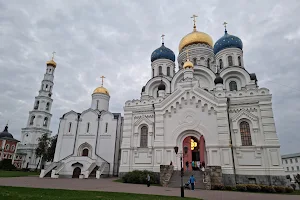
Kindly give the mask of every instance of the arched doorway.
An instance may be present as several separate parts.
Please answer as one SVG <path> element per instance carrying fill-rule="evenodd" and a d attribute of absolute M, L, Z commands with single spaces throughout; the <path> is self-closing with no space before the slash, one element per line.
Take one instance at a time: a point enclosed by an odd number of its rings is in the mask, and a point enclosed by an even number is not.
<path fill-rule="evenodd" d="M 79 178 L 79 176 L 81 173 L 81 168 L 80 167 L 76 167 L 75 169 L 74 167 L 72 178 Z"/>
<path fill-rule="evenodd" d="M 183 152 L 183 167 L 185 171 L 188 170 L 199 170 L 199 166 L 205 165 L 205 141 L 203 136 L 202 136 L 199 138 L 197 138 L 193 136 L 188 136 L 183 140 L 182 149 L 187 149 L 187 152 Z"/>

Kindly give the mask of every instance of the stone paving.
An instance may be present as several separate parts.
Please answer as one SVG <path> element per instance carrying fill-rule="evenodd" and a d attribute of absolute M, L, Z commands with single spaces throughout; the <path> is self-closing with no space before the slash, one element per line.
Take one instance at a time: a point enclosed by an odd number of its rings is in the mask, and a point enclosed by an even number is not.
<path fill-rule="evenodd" d="M 144 185 L 126 184 L 122 183 L 114 182 L 115 178 L 95 179 L 53 179 L 47 178 L 41 179 L 37 177 L 17 177 L 15 178 L 0 178 L 0 185 L 5 186 L 18 186 L 23 187 L 46 188 L 62 189 L 83 190 L 97 191 L 120 192 L 133 193 L 162 195 L 171 196 L 180 196 L 180 188 L 172 188 L 153 186 L 148 187 Z M 221 191 L 201 190 L 197 190 L 193 191 L 185 190 L 185 196 L 190 197 L 201 198 L 205 200 L 272 200 L 299 200 L 300 196 L 298 195 L 267 194 L 257 193 L 245 193 L 239 192 Z"/>

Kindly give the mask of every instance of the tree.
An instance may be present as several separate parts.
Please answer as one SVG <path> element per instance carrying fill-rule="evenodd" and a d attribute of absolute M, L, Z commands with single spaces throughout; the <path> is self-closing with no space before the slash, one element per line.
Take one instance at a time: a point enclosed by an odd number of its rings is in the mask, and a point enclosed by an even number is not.
<path fill-rule="evenodd" d="M 37 169 L 39 164 L 41 163 L 41 169 L 45 168 L 44 167 L 44 164 L 47 159 L 47 152 L 49 147 L 50 139 L 47 134 L 46 133 L 42 135 L 38 140 L 39 141 L 38 146 L 36 149 L 36 158 L 40 158 L 40 159 L 36 167 L 36 171 Z"/>
<path fill-rule="evenodd" d="M 294 179 L 297 184 L 298 184 L 298 185 L 300 189 L 300 174 L 296 174 L 298 175 L 294 175 Z"/>
<path fill-rule="evenodd" d="M 58 135 L 56 135 L 51 138 L 49 149 L 48 147 L 47 151 L 47 157 L 46 161 L 51 162 L 49 161 L 53 162 L 55 152 L 57 140 Z"/>

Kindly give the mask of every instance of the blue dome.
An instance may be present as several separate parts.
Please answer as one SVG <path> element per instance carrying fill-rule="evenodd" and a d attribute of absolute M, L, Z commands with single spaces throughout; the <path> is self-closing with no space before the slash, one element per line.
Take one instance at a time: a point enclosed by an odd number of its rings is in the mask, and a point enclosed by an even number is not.
<path fill-rule="evenodd" d="M 222 50 L 228 48 L 238 48 L 242 50 L 243 48 L 243 44 L 241 40 L 241 39 L 236 36 L 228 34 L 226 30 L 224 36 L 219 39 L 214 45 L 214 53 L 216 54 Z"/>
<path fill-rule="evenodd" d="M 152 62 L 158 59 L 168 59 L 174 62 L 175 62 L 175 55 L 173 51 L 168 48 L 164 46 L 164 43 L 162 43 L 162 46 L 155 50 L 151 55 L 151 62 Z"/>

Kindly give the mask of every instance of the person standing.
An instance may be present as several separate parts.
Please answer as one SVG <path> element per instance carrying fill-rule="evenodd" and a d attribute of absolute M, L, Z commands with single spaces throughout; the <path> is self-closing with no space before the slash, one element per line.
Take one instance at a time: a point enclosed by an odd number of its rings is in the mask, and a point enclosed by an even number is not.
<path fill-rule="evenodd" d="M 194 190 L 195 182 L 196 181 L 193 175 L 192 174 L 189 180 L 189 181 L 191 185 L 191 189 Z"/>
<path fill-rule="evenodd" d="M 151 175 L 147 174 L 147 187 L 151 186 L 150 185 L 150 176 Z"/>
<path fill-rule="evenodd" d="M 188 171 L 189 167 L 189 163 L 190 162 L 186 161 L 186 171 Z"/>

